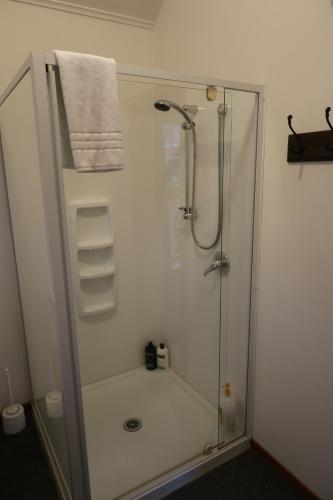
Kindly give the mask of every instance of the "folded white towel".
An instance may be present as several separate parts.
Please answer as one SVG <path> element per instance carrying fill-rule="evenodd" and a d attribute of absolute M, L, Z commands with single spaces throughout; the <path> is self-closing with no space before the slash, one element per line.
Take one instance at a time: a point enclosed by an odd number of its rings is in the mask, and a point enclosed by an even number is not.
<path fill-rule="evenodd" d="M 113 59 L 84 54 L 54 50 L 60 70 L 60 78 L 70 138 L 71 147 L 75 168 L 79 171 L 99 171 L 118 170 L 124 168 L 123 155 L 123 142 L 121 129 L 117 88 L 116 63 Z"/>

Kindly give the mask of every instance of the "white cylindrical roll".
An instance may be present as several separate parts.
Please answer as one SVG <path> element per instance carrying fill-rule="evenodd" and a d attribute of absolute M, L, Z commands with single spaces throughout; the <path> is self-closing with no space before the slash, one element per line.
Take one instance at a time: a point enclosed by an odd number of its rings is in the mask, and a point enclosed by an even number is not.
<path fill-rule="evenodd" d="M 6 434 L 15 434 L 21 431 L 25 428 L 26 422 L 24 410 L 23 406 L 19 404 L 15 404 L 7 406 L 3 409 L 2 413 L 3 429 Z"/>
<path fill-rule="evenodd" d="M 63 410 L 62 395 L 61 391 L 57 390 L 56 390 L 49 392 L 46 396 L 46 403 L 47 415 L 51 418 L 59 418 L 63 416 Z"/>

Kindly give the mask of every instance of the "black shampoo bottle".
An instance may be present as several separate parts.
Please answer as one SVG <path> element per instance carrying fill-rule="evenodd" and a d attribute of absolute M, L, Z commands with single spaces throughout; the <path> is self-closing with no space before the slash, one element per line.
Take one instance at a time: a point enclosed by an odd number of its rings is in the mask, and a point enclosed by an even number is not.
<path fill-rule="evenodd" d="M 156 347 L 150 340 L 145 349 L 145 365 L 146 369 L 151 370 L 153 370 L 157 368 L 157 354 Z"/>

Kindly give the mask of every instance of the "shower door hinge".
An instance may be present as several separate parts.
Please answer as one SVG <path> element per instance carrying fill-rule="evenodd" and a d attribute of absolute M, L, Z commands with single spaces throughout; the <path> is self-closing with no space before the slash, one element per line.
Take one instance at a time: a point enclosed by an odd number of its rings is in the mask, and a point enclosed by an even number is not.
<path fill-rule="evenodd" d="M 211 443 L 209 443 L 205 445 L 203 453 L 206 455 L 210 455 L 213 451 L 214 449 L 214 445 Z"/>
<path fill-rule="evenodd" d="M 217 108 L 217 111 L 218 115 L 226 115 L 228 110 L 228 105 L 224 104 L 225 103 L 220 103 Z"/>

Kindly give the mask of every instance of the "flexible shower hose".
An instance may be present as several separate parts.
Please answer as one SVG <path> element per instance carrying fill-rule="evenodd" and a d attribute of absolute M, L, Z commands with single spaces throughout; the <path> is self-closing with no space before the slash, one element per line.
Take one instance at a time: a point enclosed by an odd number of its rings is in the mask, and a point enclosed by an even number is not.
<path fill-rule="evenodd" d="M 197 137 L 195 127 L 194 125 L 192 129 L 193 153 L 193 166 L 192 189 L 192 206 L 191 229 L 192 236 L 195 244 L 200 248 L 205 250 L 209 250 L 215 247 L 219 241 L 221 235 L 223 218 L 222 212 L 223 210 L 223 167 L 222 134 L 223 115 L 218 114 L 218 163 L 217 161 L 218 169 L 218 222 L 216 235 L 212 243 L 207 245 L 201 243 L 196 235 L 195 226 L 196 202 L 196 189 L 197 167 Z"/>

